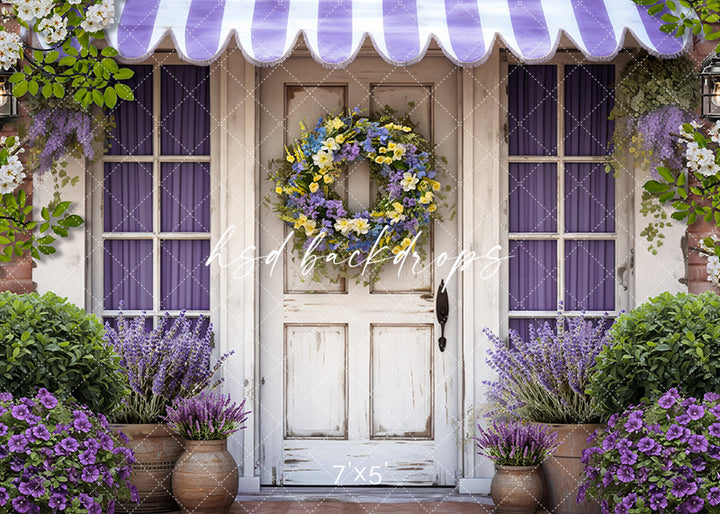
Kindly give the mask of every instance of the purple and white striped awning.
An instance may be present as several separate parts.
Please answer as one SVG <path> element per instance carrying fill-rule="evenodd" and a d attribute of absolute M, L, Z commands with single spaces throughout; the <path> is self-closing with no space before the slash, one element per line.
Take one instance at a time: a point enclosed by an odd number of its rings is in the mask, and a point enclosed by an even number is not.
<path fill-rule="evenodd" d="M 673 57 L 683 52 L 687 40 L 678 39 L 659 31 L 660 21 L 630 0 L 116 0 L 116 22 L 107 32 L 108 41 L 129 61 L 141 60 L 150 55 L 169 33 L 181 58 L 196 64 L 207 64 L 219 56 L 233 37 L 250 62 L 260 65 L 271 65 L 281 62 L 292 51 L 300 32 L 315 59 L 326 66 L 341 67 L 353 60 L 368 35 L 379 54 L 388 62 L 399 65 L 415 63 L 421 59 L 433 38 L 449 59 L 460 65 L 470 66 L 482 63 L 489 55 L 497 38 L 519 58 L 528 63 L 543 62 L 553 56 L 563 32 L 588 59 L 603 61 L 613 58 L 623 46 L 626 32 L 630 31 L 637 42 L 654 55 Z"/>

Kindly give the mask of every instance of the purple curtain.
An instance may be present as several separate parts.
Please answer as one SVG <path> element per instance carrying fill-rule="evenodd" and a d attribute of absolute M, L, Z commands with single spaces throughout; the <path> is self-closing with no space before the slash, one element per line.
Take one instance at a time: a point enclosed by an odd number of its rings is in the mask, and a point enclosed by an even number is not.
<path fill-rule="evenodd" d="M 162 242 L 161 261 L 161 309 L 184 309 L 205 310 L 209 309 L 209 286 L 210 282 L 209 267 L 205 265 L 210 249 L 209 240 L 167 240 Z"/>
<path fill-rule="evenodd" d="M 519 66 L 509 66 L 509 97 L 508 101 L 509 119 L 509 155 L 557 155 L 557 103 L 556 88 L 557 84 L 556 65 L 547 65 Z"/>
<path fill-rule="evenodd" d="M 529 328 L 532 324 L 537 328 L 547 323 L 554 329 L 557 325 L 555 318 L 511 318 L 509 321 L 509 329 L 517 332 L 522 339 L 526 341 L 529 340 L 530 332 Z"/>
<path fill-rule="evenodd" d="M 565 67 L 565 84 L 564 88 L 565 98 L 565 154 L 575 156 L 607 155 L 609 151 L 609 145 L 614 126 L 614 121 L 607 119 L 614 105 L 613 84 L 615 80 L 615 68 L 611 65 L 574 65 Z"/>
<path fill-rule="evenodd" d="M 152 208 L 152 163 L 121 163 L 109 162 L 104 164 L 104 232 L 151 232 L 153 223 Z"/>
<path fill-rule="evenodd" d="M 152 309 L 153 260 L 152 255 L 152 240 L 105 240 L 104 245 L 104 309 L 109 310 L 117 309 L 122 301 L 124 301 L 124 308 L 129 310 L 140 309 Z"/>
<path fill-rule="evenodd" d="M 121 101 L 109 113 L 114 116 L 116 127 L 111 131 L 109 155 L 152 155 L 153 151 L 152 146 L 153 142 L 152 131 L 153 93 L 152 66 L 147 65 L 129 66 L 136 74 L 125 82 L 134 91 L 135 101 Z"/>
<path fill-rule="evenodd" d="M 510 232 L 518 233 L 537 232 L 555 232 L 557 224 L 556 210 L 557 196 L 557 172 L 555 163 L 509 163 L 509 222 Z"/>
<path fill-rule="evenodd" d="M 161 167 L 161 231 L 166 232 L 208 232 L 210 228 L 210 186 L 209 163 L 163 163 Z"/>
<path fill-rule="evenodd" d="M 606 173 L 604 163 L 565 163 L 565 232 L 580 232 L 591 233 L 614 232 L 615 228 L 615 217 L 614 213 L 615 197 L 615 180 L 612 173 Z"/>
<path fill-rule="evenodd" d="M 509 268 L 510 310 L 555 310 L 558 304 L 557 293 L 557 250 L 555 241 L 532 241 L 510 240 L 509 254 L 513 257 L 509 260 Z"/>
<path fill-rule="evenodd" d="M 589 240 L 565 240 L 565 309 L 570 310 L 615 310 L 615 272 L 615 241 Z"/>
<path fill-rule="evenodd" d="M 185 65 L 174 65 L 161 67 L 161 154 L 166 155 L 210 155 L 210 137 L 209 68 Z"/>

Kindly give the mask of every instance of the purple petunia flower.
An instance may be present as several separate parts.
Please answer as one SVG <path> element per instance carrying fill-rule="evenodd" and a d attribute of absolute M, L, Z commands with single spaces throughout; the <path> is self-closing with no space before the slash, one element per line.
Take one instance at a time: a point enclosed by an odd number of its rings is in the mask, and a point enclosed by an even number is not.
<path fill-rule="evenodd" d="M 35 426 L 30 430 L 35 438 L 47 441 L 50 439 L 51 435 L 46 426 L 42 424 Z"/>
<path fill-rule="evenodd" d="M 45 494 L 45 489 L 43 485 L 44 479 L 40 477 L 33 477 L 30 481 L 26 482 L 21 482 L 18 487 L 20 493 L 27 496 L 31 496 L 35 498 L 39 498 Z"/>
<path fill-rule="evenodd" d="M 716 437 L 720 437 L 720 423 L 712 423 L 708 428 L 709 434 L 712 436 Z"/>
<path fill-rule="evenodd" d="M 59 443 L 61 446 L 68 454 L 73 453 L 79 449 L 79 444 L 76 439 L 71 437 L 67 437 Z"/>
<path fill-rule="evenodd" d="M 10 437 L 8 444 L 8 448 L 11 452 L 16 453 L 20 453 L 24 451 L 28 442 L 26 438 L 23 434 L 18 434 Z"/>
<path fill-rule="evenodd" d="M 661 450 L 657 442 L 653 439 L 649 437 L 643 437 L 637 442 L 637 447 L 639 451 L 648 455 L 659 455 Z"/>
<path fill-rule="evenodd" d="M 706 438 L 702 435 L 698 434 L 694 434 L 689 437 L 687 442 L 690 448 L 693 452 L 700 453 L 707 451 L 708 447 L 708 442 Z"/>
<path fill-rule="evenodd" d="M 643 425 L 642 420 L 636 417 L 630 417 L 624 425 L 625 429 L 630 433 L 635 432 L 641 429 Z"/>
<path fill-rule="evenodd" d="M 67 501 L 64 495 L 56 493 L 53 493 L 50 497 L 48 501 L 48 506 L 51 508 L 56 509 L 61 511 L 65 509 L 67 505 Z"/>
<path fill-rule="evenodd" d="M 626 483 L 635 480 L 635 475 L 633 470 L 630 466 L 622 465 L 617 468 L 616 475 L 619 481 Z"/>
<path fill-rule="evenodd" d="M 89 432 L 92 426 L 88 419 L 86 414 L 84 412 L 75 410 L 77 411 L 73 411 L 74 418 L 73 425 L 75 429 L 85 433 Z"/>
<path fill-rule="evenodd" d="M 637 454 L 633 452 L 626 449 L 622 449 L 620 453 L 620 460 L 621 464 L 628 465 L 632 465 L 636 463 L 638 458 Z"/>
<path fill-rule="evenodd" d="M 0 486 L 0 506 L 2 506 L 6 505 L 9 500 L 9 495 L 5 487 Z"/>
<path fill-rule="evenodd" d="M 14 498 L 11 503 L 16 512 L 23 514 L 31 512 L 33 505 L 29 499 L 25 496 L 19 496 Z"/>
<path fill-rule="evenodd" d="M 667 499 L 663 493 L 659 493 L 651 495 L 649 503 L 651 509 L 659 511 L 666 508 L 668 504 Z"/>
<path fill-rule="evenodd" d="M 97 481 L 100 475 L 98 468 L 93 465 L 91 465 L 84 468 L 83 469 L 80 476 L 81 480 L 90 483 Z"/>
<path fill-rule="evenodd" d="M 88 466 L 89 465 L 95 464 L 96 460 L 96 450 L 92 449 L 88 449 L 81 453 L 79 458 L 80 462 L 84 465 Z"/>
<path fill-rule="evenodd" d="M 680 438 L 684 435 L 684 429 L 680 426 L 676 424 L 671 425 L 666 434 L 666 439 L 669 441 Z"/>
<path fill-rule="evenodd" d="M 687 414 L 683 414 L 681 415 L 676 417 L 676 422 L 679 424 L 684 426 L 688 424 L 691 420 L 690 416 Z"/>
<path fill-rule="evenodd" d="M 720 488 L 716 487 L 711 487 L 708 492 L 707 498 L 708 502 L 711 506 L 716 506 L 720 504 Z"/>
<path fill-rule="evenodd" d="M 20 421 L 24 421 L 30 412 L 27 406 L 23 404 L 19 404 L 21 405 L 16 405 L 12 407 L 11 413 L 14 418 Z"/>
<path fill-rule="evenodd" d="M 44 407 L 48 409 L 52 409 L 58 405 L 58 401 L 48 390 L 44 388 L 39 388 L 36 398 Z"/>
<path fill-rule="evenodd" d="M 693 495 L 683 504 L 687 511 L 691 513 L 695 513 L 699 512 L 703 509 L 704 505 L 704 500 L 698 496 Z"/>
<path fill-rule="evenodd" d="M 693 494 L 697 489 L 697 485 L 688 481 L 681 477 L 676 477 L 672 479 L 673 485 L 671 492 L 672 495 L 678 498 L 682 498 L 690 494 Z"/>
<path fill-rule="evenodd" d="M 702 418 L 705 414 L 705 410 L 703 406 L 699 405 L 690 405 L 687 410 L 687 413 L 691 420 L 697 420 Z"/>
<path fill-rule="evenodd" d="M 679 394 L 675 388 L 672 388 L 663 395 L 658 401 L 658 405 L 665 409 L 668 409 L 674 405 L 679 398 Z"/>

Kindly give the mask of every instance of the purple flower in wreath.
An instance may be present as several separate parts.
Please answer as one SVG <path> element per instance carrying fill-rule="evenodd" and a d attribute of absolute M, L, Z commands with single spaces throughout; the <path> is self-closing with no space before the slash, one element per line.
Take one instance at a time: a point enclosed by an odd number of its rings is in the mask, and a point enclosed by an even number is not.
<path fill-rule="evenodd" d="M 60 511 L 65 510 L 67 506 L 67 501 L 65 496 L 57 493 L 53 493 L 50 497 L 48 501 L 48 506 L 53 509 Z"/>
<path fill-rule="evenodd" d="M 692 469 L 696 472 L 701 472 L 705 470 L 707 464 L 703 458 L 701 457 L 697 457 L 691 461 L 691 463 Z"/>
<path fill-rule="evenodd" d="M 96 460 L 96 450 L 90 448 L 81 453 L 79 459 L 82 464 L 87 466 L 93 464 L 95 464 Z"/>
<path fill-rule="evenodd" d="M 51 435 L 46 426 L 42 424 L 35 426 L 31 429 L 30 429 L 34 438 L 39 439 L 46 441 L 50 439 Z"/>
<path fill-rule="evenodd" d="M 11 503 L 13 508 L 15 509 L 15 512 L 23 514 L 31 513 L 34 511 L 39 512 L 39 507 L 32 504 L 30 499 L 26 496 L 19 496 L 14 498 Z"/>
<path fill-rule="evenodd" d="M 685 479 L 681 477 L 674 477 L 672 480 L 673 486 L 671 490 L 672 495 L 678 498 L 682 498 L 686 496 L 694 494 L 697 490 L 697 486 L 694 482 L 689 482 Z"/>

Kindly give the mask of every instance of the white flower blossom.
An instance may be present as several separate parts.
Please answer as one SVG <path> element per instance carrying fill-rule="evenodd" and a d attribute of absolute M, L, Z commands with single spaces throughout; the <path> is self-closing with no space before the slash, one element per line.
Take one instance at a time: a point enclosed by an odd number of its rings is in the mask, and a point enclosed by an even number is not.
<path fill-rule="evenodd" d="M 54 5 L 53 0 L 11 0 L 11 2 L 15 7 L 17 9 L 18 17 L 22 20 L 29 23 L 34 19 L 43 19 L 49 15 Z"/>
<path fill-rule="evenodd" d="M 400 186 L 401 184 L 403 190 L 407 192 L 408 191 L 416 189 L 416 184 L 420 181 L 414 174 L 406 171 L 403 175 L 403 179 L 400 182 Z"/>
<path fill-rule="evenodd" d="M 0 167 L 0 194 L 12 193 L 22 182 L 25 177 L 24 168 L 16 155 L 12 155 L 8 157 L 8 162 Z"/>
<path fill-rule="evenodd" d="M 111 0 L 103 0 L 100 4 L 96 4 L 89 7 L 86 12 L 86 18 L 81 24 L 81 28 L 90 33 L 97 32 L 103 29 L 112 23 L 115 14 L 114 9 L 114 5 Z"/>
<path fill-rule="evenodd" d="M 711 176 L 716 174 L 720 171 L 720 167 L 715 162 L 715 155 L 713 151 L 707 148 L 700 148 L 696 141 L 688 142 L 685 154 L 687 165 L 691 171 L 698 172 L 705 176 Z"/>
<path fill-rule="evenodd" d="M 15 65 L 22 55 L 22 50 L 20 37 L 16 34 L 5 31 L 0 31 L 0 67 L 6 70 Z"/>
<path fill-rule="evenodd" d="M 38 25 L 38 29 L 42 32 L 46 40 L 50 44 L 56 44 L 65 40 L 68 34 L 67 27 L 67 19 L 55 13 L 52 17 L 43 19 Z"/>

